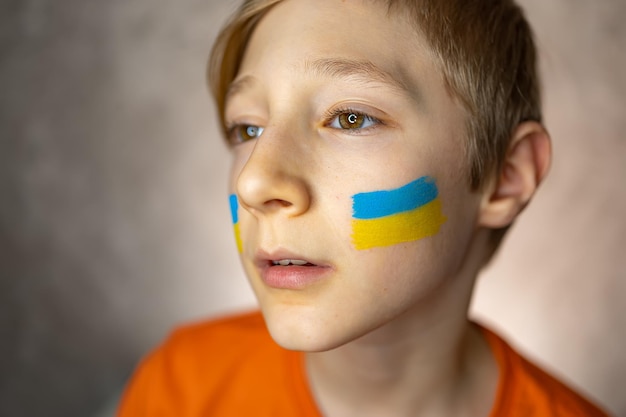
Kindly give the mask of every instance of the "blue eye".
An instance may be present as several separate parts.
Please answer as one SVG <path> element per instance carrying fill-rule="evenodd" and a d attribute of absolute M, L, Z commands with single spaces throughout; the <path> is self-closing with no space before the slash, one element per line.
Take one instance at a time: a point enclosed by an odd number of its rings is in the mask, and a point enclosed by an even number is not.
<path fill-rule="evenodd" d="M 328 126 L 335 129 L 350 130 L 365 129 L 374 126 L 381 122 L 377 119 L 364 113 L 349 110 L 343 111 L 343 110 L 333 115 Z"/>
<path fill-rule="evenodd" d="M 237 125 L 229 129 L 229 134 L 230 138 L 233 143 L 241 143 L 249 141 L 257 138 L 261 136 L 263 132 L 264 128 L 259 126 L 242 124 Z"/>

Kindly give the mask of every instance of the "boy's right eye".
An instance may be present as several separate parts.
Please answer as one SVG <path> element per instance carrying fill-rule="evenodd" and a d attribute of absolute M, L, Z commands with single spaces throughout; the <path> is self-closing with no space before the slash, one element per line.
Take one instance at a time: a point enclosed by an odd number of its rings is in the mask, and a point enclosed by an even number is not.
<path fill-rule="evenodd" d="M 260 137 L 263 132 L 264 128 L 259 126 L 253 125 L 242 124 L 238 124 L 233 126 L 229 129 L 229 139 L 232 144 L 237 144 L 246 142 Z"/>

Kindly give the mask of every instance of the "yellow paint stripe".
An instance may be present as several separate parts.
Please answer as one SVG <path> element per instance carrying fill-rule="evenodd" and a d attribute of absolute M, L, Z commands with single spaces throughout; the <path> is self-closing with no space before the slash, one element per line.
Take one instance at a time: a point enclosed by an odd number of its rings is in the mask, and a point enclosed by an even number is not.
<path fill-rule="evenodd" d="M 241 239 L 240 232 L 239 223 L 235 223 L 234 226 L 234 232 L 237 248 L 239 253 L 242 253 L 243 251 L 242 241 Z"/>
<path fill-rule="evenodd" d="M 400 243 L 414 241 L 427 237 L 435 235 L 446 220 L 441 211 L 441 202 L 438 198 L 414 210 L 375 219 L 358 220 L 352 219 L 353 234 L 352 236 L 355 247 L 359 250 L 388 246 Z"/>

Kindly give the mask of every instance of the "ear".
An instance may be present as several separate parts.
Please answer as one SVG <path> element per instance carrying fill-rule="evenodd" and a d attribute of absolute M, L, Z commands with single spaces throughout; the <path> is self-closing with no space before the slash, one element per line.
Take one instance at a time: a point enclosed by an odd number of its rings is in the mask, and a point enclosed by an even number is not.
<path fill-rule="evenodd" d="M 551 159 L 551 143 L 549 135 L 543 126 L 539 122 L 530 121 L 522 123 L 516 127 L 512 134 L 512 138 L 504 161 L 501 170 L 488 187 L 486 187 L 479 215 L 479 225 L 494 229 L 506 227 L 511 224 L 516 217 L 524 208 L 530 200 L 548 171 Z"/>

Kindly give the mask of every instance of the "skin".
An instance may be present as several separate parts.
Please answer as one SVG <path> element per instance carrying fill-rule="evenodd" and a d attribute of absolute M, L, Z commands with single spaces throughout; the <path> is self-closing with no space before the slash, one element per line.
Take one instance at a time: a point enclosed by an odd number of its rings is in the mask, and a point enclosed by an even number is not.
<path fill-rule="evenodd" d="M 407 415 L 488 415 L 497 386 L 497 368 L 482 335 L 466 318 L 474 280 L 484 258 L 489 227 L 501 227 L 511 222 L 531 197 L 549 162 L 549 139 L 539 124 L 518 127 L 503 174 L 481 192 L 471 192 L 467 180 L 467 163 L 463 150 L 466 114 L 460 104 L 450 97 L 422 39 L 403 17 L 389 14 L 379 3 L 366 1 L 286 0 L 274 7 L 261 21 L 251 39 L 226 103 L 226 122 L 230 127 L 234 158 L 231 187 L 240 200 L 239 224 L 243 246 L 241 259 L 273 338 L 285 348 L 305 351 L 310 385 L 322 411 L 328 416 Z M 357 193 L 397 188 L 425 175 L 436 179 L 446 221 L 435 236 L 382 248 L 357 251 L 351 240 L 351 196 Z M 302 259 L 314 264 L 315 279 L 294 289 L 274 288 L 262 278 L 268 262 L 285 258 Z M 351 113 L 367 115 L 355 130 L 341 127 Z M 333 61 L 333 70 L 318 70 Z"/>

